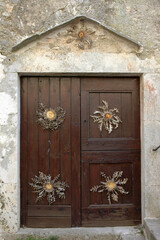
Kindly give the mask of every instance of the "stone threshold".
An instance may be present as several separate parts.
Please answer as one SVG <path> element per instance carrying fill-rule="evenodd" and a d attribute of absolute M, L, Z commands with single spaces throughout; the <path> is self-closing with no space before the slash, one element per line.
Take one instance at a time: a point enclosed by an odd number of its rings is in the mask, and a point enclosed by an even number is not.
<path fill-rule="evenodd" d="M 140 225 L 141 226 L 131 227 L 94 227 L 83 228 L 85 227 L 77 228 L 49 228 L 45 229 L 35 228 L 25 228 L 21 229 L 15 234 L 5 234 L 1 236 L 3 240 L 9 240 L 24 239 L 28 236 L 38 236 L 42 237 L 57 236 L 59 240 L 97 240 L 128 240 L 145 240 L 145 239 L 142 226 Z"/>
<path fill-rule="evenodd" d="M 145 232 L 148 240 L 160 240 L 160 218 L 153 219 L 149 218 L 145 219 L 144 218 L 144 222 Z"/>

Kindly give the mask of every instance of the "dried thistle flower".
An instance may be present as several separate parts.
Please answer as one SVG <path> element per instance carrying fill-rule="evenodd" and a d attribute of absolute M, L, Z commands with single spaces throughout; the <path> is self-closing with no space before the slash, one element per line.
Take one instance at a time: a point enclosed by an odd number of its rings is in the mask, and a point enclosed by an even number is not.
<path fill-rule="evenodd" d="M 33 182 L 28 184 L 35 190 L 33 192 L 38 194 L 37 198 L 36 199 L 36 204 L 39 200 L 40 201 L 47 196 L 48 203 L 51 204 L 55 202 L 56 200 L 56 195 L 61 199 L 65 199 L 65 191 L 67 187 L 70 187 L 65 182 L 61 181 L 57 181 L 60 176 L 60 174 L 59 174 L 52 180 L 50 175 L 47 175 L 41 172 L 39 172 L 39 176 L 35 176 L 32 180 Z"/>
<path fill-rule="evenodd" d="M 36 111 L 36 114 L 38 118 L 37 122 L 44 128 L 42 129 L 56 130 L 63 122 L 64 121 L 66 112 L 61 107 L 57 107 L 56 109 L 49 108 L 49 110 L 44 104 L 40 103 L 38 109 L 38 111 Z"/>
<path fill-rule="evenodd" d="M 119 112 L 117 108 L 111 109 L 109 111 L 108 107 L 108 103 L 106 101 L 102 100 L 102 101 L 104 105 L 97 107 L 101 110 L 94 112 L 94 115 L 90 115 L 90 117 L 92 117 L 94 121 L 98 123 L 100 131 L 102 131 L 103 125 L 105 129 L 110 134 L 112 131 L 114 126 L 115 129 L 118 128 L 120 122 L 122 122 L 118 116 L 115 114 Z"/>
<path fill-rule="evenodd" d="M 107 175 L 103 172 L 101 172 L 101 176 L 106 180 L 103 182 L 101 181 L 100 183 L 102 184 L 98 185 L 97 185 L 91 188 L 90 191 L 95 192 L 102 192 L 106 191 L 108 201 L 111 206 L 111 199 L 112 197 L 113 201 L 118 202 L 118 192 L 120 192 L 122 194 L 127 194 L 130 192 L 126 192 L 122 186 L 120 186 L 126 184 L 128 180 L 127 178 L 121 179 L 122 175 L 123 175 L 123 171 L 117 171 L 113 173 L 112 177 L 110 176 L 105 176 Z"/>

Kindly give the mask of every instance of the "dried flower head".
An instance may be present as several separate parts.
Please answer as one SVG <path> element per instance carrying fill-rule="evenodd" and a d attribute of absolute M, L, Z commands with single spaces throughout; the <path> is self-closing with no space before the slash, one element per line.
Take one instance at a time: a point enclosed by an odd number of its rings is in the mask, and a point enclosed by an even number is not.
<path fill-rule="evenodd" d="M 125 178 L 122 180 L 121 178 L 123 174 L 123 171 L 117 171 L 115 172 L 114 172 L 112 177 L 110 176 L 105 176 L 107 175 L 103 172 L 101 172 L 101 176 L 106 180 L 103 182 L 99 182 L 102 184 L 98 185 L 97 185 L 91 188 L 90 191 L 95 192 L 101 192 L 106 191 L 108 202 L 109 200 L 109 204 L 111 204 L 111 197 L 114 201 L 118 202 L 118 192 L 120 192 L 122 194 L 128 194 L 121 185 L 123 185 L 127 183 L 128 179 L 126 178 Z"/>
<path fill-rule="evenodd" d="M 120 123 L 122 122 L 119 117 L 116 113 L 118 113 L 119 112 L 117 108 L 111 109 L 109 111 L 108 107 L 108 103 L 106 101 L 102 100 L 102 101 L 104 105 L 97 107 L 101 110 L 93 112 L 95 113 L 94 114 L 89 116 L 92 117 L 94 121 L 98 123 L 100 131 L 102 131 L 103 125 L 105 129 L 105 130 L 109 132 L 107 133 L 111 133 L 114 127 L 115 129 L 118 128 L 119 124 Z"/>
<path fill-rule="evenodd" d="M 65 191 L 67 187 L 70 187 L 65 182 L 61 181 L 57 181 L 60 176 L 60 174 L 58 175 L 52 180 L 50 175 L 47 175 L 41 172 L 39 172 L 39 176 L 35 176 L 32 180 L 33 182 L 28 184 L 35 190 L 33 192 L 38 194 L 37 199 L 36 197 L 36 202 L 40 201 L 45 197 L 47 196 L 48 203 L 51 204 L 55 202 L 56 200 L 56 195 L 61 199 L 65 199 Z"/>
<path fill-rule="evenodd" d="M 48 109 L 44 104 L 40 103 L 37 111 L 36 114 L 38 118 L 37 122 L 44 128 L 42 129 L 56 130 L 63 122 L 64 121 L 66 112 L 64 111 L 62 107 L 58 107 L 55 109 L 50 108 Z"/>

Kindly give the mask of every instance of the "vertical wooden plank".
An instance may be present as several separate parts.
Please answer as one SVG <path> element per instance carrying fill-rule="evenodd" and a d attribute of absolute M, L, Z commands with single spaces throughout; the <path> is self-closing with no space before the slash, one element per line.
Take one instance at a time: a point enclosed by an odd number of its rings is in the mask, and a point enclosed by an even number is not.
<path fill-rule="evenodd" d="M 38 78 L 36 77 L 32 77 L 28 78 L 28 183 L 32 181 L 31 180 L 34 176 L 38 174 L 38 128 L 36 112 L 38 107 Z M 36 197 L 35 193 L 32 192 L 32 189 L 29 185 L 28 187 L 28 204 L 35 204 Z"/>
<path fill-rule="evenodd" d="M 135 205 L 140 209 L 141 207 L 140 197 L 141 189 L 141 176 L 140 171 L 136 171 L 141 168 L 141 164 L 139 160 L 140 159 L 136 160 L 135 161 L 133 165 L 133 179 L 132 179 L 134 183 L 133 190 L 134 193 L 136 192 L 140 194 L 135 194 L 133 196 Z"/>
<path fill-rule="evenodd" d="M 139 85 L 140 87 L 139 80 L 140 79 L 134 79 L 134 91 L 132 93 L 132 100 L 134 103 L 133 105 L 132 103 L 133 119 L 133 126 L 135 126 L 136 130 L 134 133 L 134 137 L 137 139 L 141 138 L 140 137 L 140 92 Z"/>
<path fill-rule="evenodd" d="M 71 114 L 70 116 L 71 108 L 70 98 L 71 86 L 70 87 L 71 82 L 70 78 L 61 78 L 61 97 L 60 95 L 61 101 L 61 106 L 66 112 L 65 119 L 60 128 L 61 140 L 60 144 L 61 158 L 60 166 L 61 170 L 61 177 L 62 181 L 64 181 L 70 186 L 66 191 L 66 198 L 60 201 L 61 204 L 70 204 L 71 200 L 71 154 L 70 150 L 71 138 Z"/>
<path fill-rule="evenodd" d="M 46 130 L 44 129 L 39 125 L 38 126 L 38 151 L 39 149 L 38 158 L 39 165 L 37 169 L 45 174 L 49 174 L 49 163 L 50 149 L 50 145 L 49 140 L 50 130 Z M 49 78 L 47 77 L 39 77 L 39 83 L 38 87 L 39 97 L 38 101 L 39 103 L 43 103 L 48 108 L 50 107 L 49 95 Z"/>
<path fill-rule="evenodd" d="M 83 101 L 83 105 L 88 105 L 89 107 L 89 113 L 88 111 L 89 117 L 88 116 L 89 126 L 89 138 L 100 138 L 101 136 L 100 131 L 98 127 L 98 124 L 93 121 L 93 118 L 90 117 L 90 115 L 93 115 L 96 110 L 97 110 L 101 103 L 99 102 L 100 98 L 100 94 L 98 93 L 89 93 L 89 102 L 85 102 L 85 104 Z"/>
<path fill-rule="evenodd" d="M 101 194 L 97 192 L 90 192 L 90 189 L 94 186 L 99 185 L 101 179 L 100 178 L 100 165 L 99 163 L 95 164 L 91 164 L 90 162 L 90 182 L 89 180 L 90 185 L 88 190 L 86 191 L 89 191 L 90 195 L 90 200 L 89 204 L 100 204 L 101 202 Z"/>
<path fill-rule="evenodd" d="M 60 173 L 60 129 L 59 127 L 56 131 L 52 131 L 50 135 L 50 172 L 51 176 L 55 177 L 56 176 Z M 60 79 L 58 78 L 51 77 L 50 80 L 50 107 L 54 109 L 60 105 L 60 91 L 59 87 L 60 83 Z M 57 205 L 57 202 L 56 203 Z"/>
<path fill-rule="evenodd" d="M 81 150 L 85 149 L 85 147 L 89 145 L 88 139 L 89 137 L 89 120 L 91 119 L 88 119 L 89 107 L 89 96 L 88 92 L 84 91 L 81 91 Z"/>
<path fill-rule="evenodd" d="M 81 180 L 82 188 L 82 210 L 83 212 L 83 208 L 87 208 L 88 207 L 90 203 L 90 199 L 89 186 L 90 186 L 89 181 L 90 171 L 89 167 L 89 163 L 87 162 L 81 162 L 81 168 L 82 168 L 81 172 L 82 176 Z"/>
<path fill-rule="evenodd" d="M 28 123 L 27 102 L 27 96 L 28 92 L 27 81 L 27 77 L 23 77 L 22 79 L 21 77 L 21 140 L 20 161 L 20 177 L 21 181 L 20 186 L 21 192 L 21 226 L 25 225 L 26 223 L 27 205 L 27 191 L 28 187 L 27 182 L 27 174 L 28 170 L 27 165 L 27 138 L 28 128 L 27 121 Z"/>
<path fill-rule="evenodd" d="M 132 122 L 133 116 L 132 109 L 131 105 L 132 107 L 132 94 L 131 92 L 129 93 L 122 93 L 122 106 L 126 106 L 124 107 L 122 107 L 122 120 L 121 118 L 122 122 L 122 137 L 130 137 L 134 136 L 134 128 L 132 128 Z"/>
<path fill-rule="evenodd" d="M 72 112 L 72 118 L 71 137 L 72 137 L 71 142 L 71 148 L 72 168 L 72 226 L 80 226 L 81 222 L 80 207 L 80 79 L 78 78 L 72 78 L 72 86 L 71 84 L 72 94 L 71 106 Z"/>

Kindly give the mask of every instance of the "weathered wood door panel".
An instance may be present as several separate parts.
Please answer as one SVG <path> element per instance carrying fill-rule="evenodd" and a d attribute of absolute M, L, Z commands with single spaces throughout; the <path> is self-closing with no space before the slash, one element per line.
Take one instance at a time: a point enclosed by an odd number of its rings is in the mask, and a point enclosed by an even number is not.
<path fill-rule="evenodd" d="M 91 77 L 87 78 L 49 77 L 22 77 L 21 80 L 21 225 L 29 227 L 59 227 L 84 226 L 96 226 L 127 225 L 140 223 L 140 132 L 139 99 L 139 81 L 135 78 L 95 78 Z M 29 184 L 34 176 L 40 171 L 46 174 L 50 174 L 53 178 L 59 174 L 61 175 L 61 180 L 66 182 L 70 186 L 66 190 L 66 197 L 64 200 L 57 198 L 55 204 L 49 205 L 46 198 L 36 204 L 36 195 Z M 123 187 L 129 194 L 119 194 L 118 202 L 113 202 L 110 206 L 105 193 L 91 192 L 90 189 L 104 180 L 100 175 L 102 171 L 108 176 L 112 176 L 115 171 L 123 171 L 123 178 L 128 178 L 128 182 Z M 66 112 L 66 117 L 60 128 L 56 131 L 44 130 L 38 125 L 36 113 L 39 103 L 43 103 L 49 108 L 55 108 L 60 105 Z M 105 130 L 100 132 L 97 125 L 90 116 L 102 104 L 102 100 L 109 102 L 109 109 L 118 108 L 120 118 L 122 121 L 117 129 L 114 129 L 110 134 Z"/>
<path fill-rule="evenodd" d="M 139 127 L 140 123 L 139 106 L 139 83 L 138 79 L 132 78 L 128 79 L 122 78 L 84 78 L 81 82 L 81 154 L 82 176 L 82 226 L 101 226 L 124 225 L 131 225 L 140 222 L 140 218 L 141 214 L 140 207 L 141 202 L 140 197 L 140 131 Z M 113 130 L 110 134 L 103 128 L 101 133 L 97 125 L 89 115 L 93 115 L 94 111 L 98 110 L 98 106 L 102 106 L 102 99 L 109 103 L 109 109 L 117 108 L 119 111 L 119 116 L 122 121 L 119 125 L 118 128 Z M 113 201 L 111 194 L 114 192 L 110 192 L 111 200 L 111 206 L 109 203 L 107 196 L 107 191 L 101 192 L 91 192 L 90 189 L 94 186 L 99 185 L 106 180 L 101 176 L 101 172 L 103 172 L 108 176 L 112 176 L 115 171 L 123 171 L 123 176 L 120 178 L 128 178 L 127 182 L 124 186 L 125 191 L 129 194 L 122 194 L 118 191 L 118 201 Z"/>
<path fill-rule="evenodd" d="M 116 79 L 112 78 L 108 79 L 100 78 L 87 78 L 83 79 L 81 87 L 82 113 L 82 121 L 81 142 L 82 150 L 104 150 L 133 149 L 140 149 L 140 133 L 139 126 L 140 128 L 139 109 L 139 93 L 137 81 L 134 79 Z M 120 117 L 123 123 L 124 124 L 120 124 L 116 131 L 112 131 L 112 133 L 108 135 L 107 131 L 100 132 L 98 128 L 90 117 L 97 108 L 102 105 L 102 100 L 107 100 L 109 105 L 109 109 L 118 108 Z"/>
<path fill-rule="evenodd" d="M 139 164 L 140 156 L 139 152 L 129 152 L 131 153 L 123 152 L 103 152 L 99 153 L 94 151 L 91 153 L 86 152 L 82 153 L 82 222 L 83 226 L 100 226 L 123 225 L 132 225 L 138 223 L 140 220 L 140 201 L 139 197 L 140 189 L 140 173 L 136 170 L 140 168 Z M 107 176 L 112 176 L 115 171 L 123 171 L 123 176 L 129 180 L 124 188 L 129 194 L 125 195 L 119 194 L 119 198 L 117 203 L 112 200 L 112 205 L 109 205 L 107 198 L 106 192 L 101 193 L 88 191 L 95 185 L 98 185 L 101 181 L 105 180 L 100 176 L 100 172 L 105 172 Z"/>
<path fill-rule="evenodd" d="M 64 78 L 34 77 L 25 77 L 20 80 L 22 80 L 21 89 L 21 200 L 22 209 L 21 212 L 21 224 L 30 227 L 66 227 L 80 225 L 80 155 L 80 150 L 77 146 L 71 143 L 76 141 L 79 147 L 80 136 L 79 132 L 80 126 L 80 120 L 79 116 L 80 110 L 79 83 L 79 79 Z M 66 191 L 66 199 L 61 199 L 57 198 L 55 203 L 49 206 L 46 198 L 36 204 L 35 205 L 36 195 L 29 184 L 34 176 L 38 175 L 39 171 L 45 174 L 50 174 L 53 178 L 59 174 L 61 175 L 61 180 L 66 182 L 69 186 Z M 56 131 L 44 130 L 41 126 L 37 124 L 37 118 L 36 113 L 39 103 L 43 103 L 48 107 L 54 108 L 61 106 L 66 112 L 65 120 L 60 127 Z M 78 105 L 72 105 L 72 101 Z M 75 201 L 71 201 L 73 197 Z"/>

